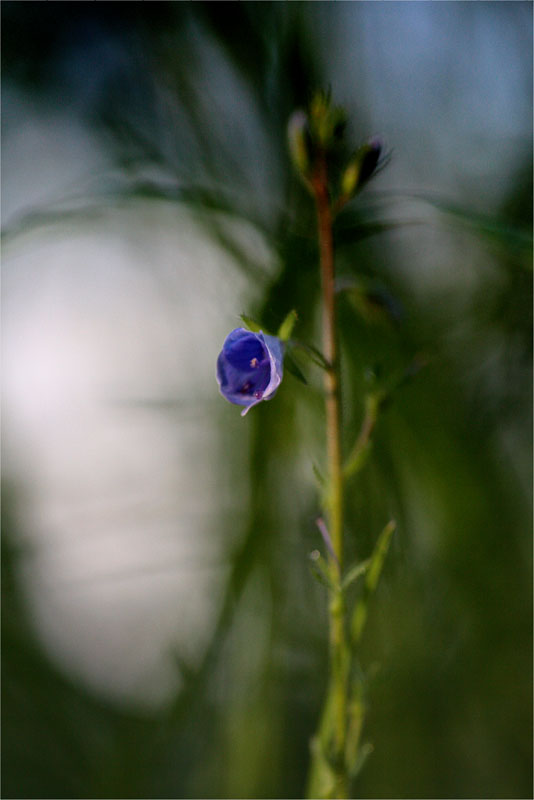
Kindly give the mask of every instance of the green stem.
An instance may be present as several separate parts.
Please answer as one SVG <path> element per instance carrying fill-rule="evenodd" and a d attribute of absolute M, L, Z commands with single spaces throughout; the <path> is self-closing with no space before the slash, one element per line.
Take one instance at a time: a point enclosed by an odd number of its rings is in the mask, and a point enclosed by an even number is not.
<path fill-rule="evenodd" d="M 334 798 L 348 798 L 348 779 L 345 756 L 347 724 L 348 666 L 349 659 L 345 628 L 345 604 L 341 584 L 341 577 L 343 569 L 343 476 L 341 436 L 340 372 L 339 365 L 332 216 L 328 186 L 328 178 L 326 160 L 323 154 L 318 160 L 318 166 L 313 181 L 317 215 L 323 304 L 323 352 L 329 368 L 325 370 L 326 439 L 328 471 L 328 489 L 327 500 L 328 524 L 334 557 L 330 556 L 331 573 L 336 590 L 332 592 L 329 606 L 330 626 L 330 686 L 327 701 L 332 719 L 332 740 L 331 745 L 335 776 Z"/>

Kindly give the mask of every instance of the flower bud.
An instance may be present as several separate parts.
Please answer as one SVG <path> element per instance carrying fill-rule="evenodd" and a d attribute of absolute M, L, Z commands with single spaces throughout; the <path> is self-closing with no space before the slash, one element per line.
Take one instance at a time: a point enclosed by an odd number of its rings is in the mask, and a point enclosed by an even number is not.
<path fill-rule="evenodd" d="M 371 177 L 378 164 L 381 153 L 383 149 L 383 144 L 380 138 L 376 137 L 372 137 L 362 149 L 364 150 L 361 162 L 358 184 L 361 185 Z"/>
<path fill-rule="evenodd" d="M 330 94 L 323 91 L 318 91 L 314 96 L 310 105 L 310 125 L 313 137 L 324 148 L 329 149 L 337 140 L 341 139 L 346 125 L 346 111 L 341 107 L 335 107 L 331 105 Z"/>
<path fill-rule="evenodd" d="M 359 160 L 354 156 L 349 162 L 343 173 L 341 181 L 341 191 L 343 196 L 348 198 L 352 196 L 356 189 L 360 172 L 360 167 Z"/>
<path fill-rule="evenodd" d="M 288 139 L 290 154 L 293 162 L 297 170 L 304 176 L 309 174 L 311 167 L 311 141 L 308 118 L 306 114 L 303 110 L 296 110 L 291 116 L 288 123 Z"/>
<path fill-rule="evenodd" d="M 382 142 L 378 137 L 374 137 L 359 148 L 346 167 L 341 180 L 341 188 L 343 196 L 350 197 L 369 180 L 376 168 L 383 148 Z"/>

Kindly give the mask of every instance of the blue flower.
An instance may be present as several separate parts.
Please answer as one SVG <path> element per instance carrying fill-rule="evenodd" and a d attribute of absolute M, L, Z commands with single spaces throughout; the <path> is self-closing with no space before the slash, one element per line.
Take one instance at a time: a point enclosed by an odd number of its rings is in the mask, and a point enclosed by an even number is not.
<path fill-rule="evenodd" d="M 237 328 L 230 333 L 226 339 L 217 361 L 217 378 L 221 393 L 230 403 L 246 406 L 241 413 L 242 417 L 254 406 L 263 400 L 267 400 L 274 396 L 283 376 L 283 344 L 278 338 L 261 333 L 254 333 L 242 328 Z"/>

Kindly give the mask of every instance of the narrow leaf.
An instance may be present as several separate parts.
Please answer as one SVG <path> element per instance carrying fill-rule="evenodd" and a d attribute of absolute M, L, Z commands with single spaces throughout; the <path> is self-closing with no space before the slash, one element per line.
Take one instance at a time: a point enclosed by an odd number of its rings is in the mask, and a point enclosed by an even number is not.
<path fill-rule="evenodd" d="M 368 758 L 374 751 L 374 746 L 370 742 L 366 742 L 361 748 L 354 764 L 350 770 L 351 779 L 355 779 L 361 771 L 366 762 Z"/>
<path fill-rule="evenodd" d="M 307 380 L 293 358 L 287 351 L 284 360 L 284 365 L 288 372 L 305 385 L 309 385 Z"/>
<path fill-rule="evenodd" d="M 278 338 L 284 342 L 288 341 L 290 337 L 298 318 L 297 312 L 294 309 L 289 312 L 280 326 L 277 334 Z"/>
<path fill-rule="evenodd" d="M 365 399 L 365 413 L 358 437 L 347 459 L 344 469 L 344 475 L 347 478 L 361 470 L 368 458 L 372 447 L 372 435 L 376 425 L 379 411 L 383 401 L 382 393 L 376 391 L 367 393 Z"/>
<path fill-rule="evenodd" d="M 376 588 L 389 547 L 392 535 L 396 527 L 396 522 L 392 519 L 385 527 L 379 537 L 370 560 L 369 568 L 367 574 L 365 583 L 370 592 L 374 592 Z"/>
<path fill-rule="evenodd" d="M 262 331 L 267 334 L 267 332 L 260 324 L 250 317 L 241 313 L 240 318 L 248 330 L 252 332 L 258 332 Z"/>
<path fill-rule="evenodd" d="M 314 550 L 309 555 L 309 560 L 311 572 L 318 581 L 320 583 L 333 591 L 335 588 L 330 575 L 328 565 L 325 559 L 320 554 L 319 550 Z"/>
<path fill-rule="evenodd" d="M 345 280 L 336 284 L 336 292 L 343 293 L 358 312 L 365 322 L 372 324 L 389 323 L 398 323 L 402 320 L 403 310 L 400 303 L 389 291 L 379 284 L 351 280 Z"/>
<path fill-rule="evenodd" d="M 317 465 L 317 464 L 313 463 L 312 468 L 316 479 L 320 488 L 324 488 L 326 485 L 326 480 L 324 476 Z"/>
<path fill-rule="evenodd" d="M 352 455 L 351 456 L 344 469 L 344 474 L 346 478 L 350 477 L 360 471 L 366 464 L 372 449 L 372 441 L 361 442 L 361 446 L 355 447 Z"/>
<path fill-rule="evenodd" d="M 352 638 L 355 644 L 359 642 L 367 619 L 368 611 L 368 603 L 371 596 L 375 591 L 389 547 L 392 535 L 396 527 L 396 523 L 392 520 L 385 526 L 378 539 L 372 554 L 369 560 L 369 565 L 366 574 L 364 588 L 362 595 L 358 601 L 355 608 L 352 620 L 351 628 Z"/>
<path fill-rule="evenodd" d="M 424 220 L 415 220 L 380 221 L 360 222 L 355 225 L 340 228 L 336 236 L 336 241 L 339 246 L 350 245 L 375 235 L 395 230 L 401 228 L 424 224 Z"/>
<path fill-rule="evenodd" d="M 330 366 L 327 360 L 319 350 L 313 346 L 294 339 L 287 343 L 293 349 L 297 349 L 305 355 L 315 364 L 323 369 L 328 370 Z"/>
<path fill-rule="evenodd" d="M 368 559 L 355 565 L 347 571 L 347 572 L 342 582 L 342 589 L 345 590 L 353 583 L 359 578 L 365 575 L 370 565 L 370 559 Z"/>

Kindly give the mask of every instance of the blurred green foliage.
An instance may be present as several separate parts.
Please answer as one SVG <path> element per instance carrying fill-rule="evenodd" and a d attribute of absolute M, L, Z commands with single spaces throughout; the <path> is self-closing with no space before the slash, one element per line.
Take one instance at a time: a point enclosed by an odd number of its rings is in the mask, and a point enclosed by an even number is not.
<path fill-rule="evenodd" d="M 360 281 L 369 294 L 340 299 L 347 451 L 358 433 L 368 381 L 382 382 L 402 373 L 418 353 L 428 365 L 399 389 L 379 418 L 371 458 L 347 495 L 349 561 L 369 556 L 378 532 L 391 516 L 399 522 L 362 643 L 361 668 L 368 674 L 366 739 L 376 748 L 356 783 L 359 797 L 530 797 L 532 784 L 532 613 L 530 483 L 532 318 L 531 163 L 523 164 L 499 213 L 476 213 L 435 195 L 417 202 L 438 207 L 439 223 L 466 244 L 467 258 L 491 262 L 492 269 L 478 271 L 475 290 L 467 300 L 461 290 L 414 292 L 413 282 L 402 268 L 402 243 L 419 235 L 418 217 L 402 220 L 390 214 L 386 193 L 365 196 L 342 211 L 336 231 L 339 280 Z M 306 555 L 320 544 L 312 522 L 318 511 L 311 459 L 305 482 L 298 457 L 313 451 L 321 470 L 322 403 L 312 365 L 299 361 L 312 387 L 287 377 L 276 399 L 250 413 L 250 493 L 245 524 L 229 553 L 232 568 L 211 639 L 200 663 L 176 662 L 184 682 L 173 702 L 159 712 L 121 711 L 53 667 L 34 634 L 17 580 L 18 530 L 12 510 L 24 499 L 9 484 L 4 488 L 2 581 L 3 795 L 9 797 L 300 797 L 305 789 L 309 739 L 315 729 L 326 682 L 326 593 L 310 576 Z M 289 115 L 325 80 L 325 67 L 308 26 L 308 3 L 4 3 L 3 8 L 3 82 L 14 81 L 31 95 L 61 96 L 56 59 L 92 40 L 108 40 L 126 62 L 120 79 L 101 84 L 90 122 L 112 152 L 121 177 L 74 209 L 48 207 L 15 223 L 17 229 L 61 220 L 69 212 L 78 223 L 119 203 L 186 203 L 204 223 L 205 229 L 264 289 L 256 307 L 242 310 L 275 331 L 292 307 L 298 310 L 298 338 L 315 342 L 319 290 L 313 209 L 288 160 L 285 128 Z M 205 96 L 199 46 L 214 41 L 245 87 L 262 127 L 261 147 L 267 147 L 272 179 L 261 197 L 254 182 L 255 165 L 241 160 L 237 143 Z M 279 271 L 268 284 L 227 224 L 229 218 L 244 219 L 262 233 L 278 259 Z M 219 456 L 231 475 L 232 432 L 223 428 L 228 410 L 221 402 Z M 402 314 L 389 316 L 377 300 L 386 291 Z"/>

